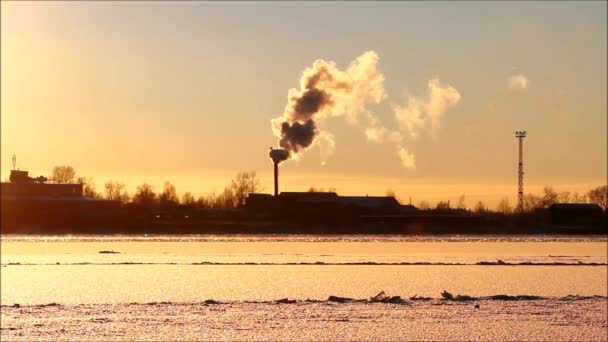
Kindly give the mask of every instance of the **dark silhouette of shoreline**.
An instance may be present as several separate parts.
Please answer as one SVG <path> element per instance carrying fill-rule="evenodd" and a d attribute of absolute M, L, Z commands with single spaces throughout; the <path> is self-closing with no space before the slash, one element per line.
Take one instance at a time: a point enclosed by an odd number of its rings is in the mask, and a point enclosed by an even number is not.
<path fill-rule="evenodd" d="M 457 215 L 431 211 L 407 215 L 358 215 L 349 210 L 341 213 L 319 211 L 315 214 L 308 212 L 301 215 L 287 216 L 281 213 L 261 215 L 257 212 L 251 212 L 247 208 L 227 210 L 213 209 L 195 210 L 176 207 L 170 210 L 162 210 L 131 205 L 112 208 L 91 208 L 87 209 L 64 207 L 43 216 L 27 214 L 32 208 L 22 208 L 22 213 L 12 211 L 14 215 L 2 215 L 1 234 L 396 234 L 417 235 L 450 234 L 607 234 L 605 213 L 601 214 L 596 222 L 574 225 L 559 225 L 551 221 L 550 213 L 540 212 L 507 215 L 497 214 L 475 214 Z"/>
<path fill-rule="evenodd" d="M 75 176 L 75 171 L 66 166 L 54 169 L 53 178 L 62 182 L 48 183 L 46 177 L 31 178 L 26 171 L 12 170 L 10 183 L 2 183 L 0 232 L 4 234 L 405 234 L 414 235 L 437 234 L 607 234 L 606 210 L 594 203 L 559 203 L 557 193 L 546 187 L 544 196 L 537 196 L 536 205 L 523 212 L 513 212 L 506 201 L 500 203 L 498 212 L 490 211 L 482 205 L 472 211 L 459 204 L 459 208 L 451 208 L 449 202 L 439 202 L 435 208 L 422 210 L 411 204 L 402 205 L 389 190 L 386 196 L 341 196 L 332 191 L 325 192 L 312 188 L 306 192 L 282 192 L 274 195 L 259 193 L 259 182 L 254 173 L 239 173 L 222 194 L 211 201 L 194 201 L 192 196 L 186 193 L 183 201 L 179 200 L 174 186 L 167 182 L 162 193 L 157 195 L 148 184 L 141 185 L 130 201 L 119 182 L 106 183 L 107 198 L 99 198 L 86 182 L 69 183 Z M 591 190 L 601 195 L 606 186 Z"/>

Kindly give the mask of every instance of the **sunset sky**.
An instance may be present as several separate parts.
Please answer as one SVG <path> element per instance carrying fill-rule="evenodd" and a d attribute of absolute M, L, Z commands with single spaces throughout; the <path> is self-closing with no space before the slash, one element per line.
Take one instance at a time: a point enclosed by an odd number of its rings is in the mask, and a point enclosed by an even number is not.
<path fill-rule="evenodd" d="M 1 2 L 1 178 L 7 179 L 13 154 L 17 155 L 17 166 L 35 175 L 48 175 L 54 165 L 73 165 L 79 175 L 93 177 L 98 191 L 109 178 L 124 181 L 130 190 L 146 180 L 160 190 L 165 179 L 174 183 L 180 194 L 188 190 L 197 195 L 221 190 L 238 171 L 256 170 L 267 192 L 272 192 L 272 166 L 267 147 L 278 145 L 270 121 L 284 114 L 289 89 L 300 87 L 301 73 L 317 59 L 335 62 L 338 69 L 346 70 L 351 62 L 369 50 L 378 55 L 377 70 L 384 76 L 382 98 L 366 104 L 365 111 L 353 116 L 331 113 L 318 124 L 323 132 L 332 133 L 336 148 L 330 156 L 316 144 L 295 159 L 281 164 L 281 191 L 304 191 L 310 186 L 335 187 L 340 194 L 383 195 L 390 186 L 404 202 L 452 200 L 465 193 L 468 207 L 480 199 L 493 206 L 505 195 L 515 205 L 517 186 L 517 130 L 525 130 L 525 192 L 539 192 L 545 184 L 563 190 L 584 192 L 607 181 L 607 2 L 473 3 L 359 2 L 300 3 L 296 2 Z M 369 114 L 380 122 L 387 136 L 375 142 L 366 135 Z M 433 79 L 447 96 L 433 100 Z M 421 121 L 411 116 L 418 107 Z M 407 166 L 403 156 L 414 157 Z"/>

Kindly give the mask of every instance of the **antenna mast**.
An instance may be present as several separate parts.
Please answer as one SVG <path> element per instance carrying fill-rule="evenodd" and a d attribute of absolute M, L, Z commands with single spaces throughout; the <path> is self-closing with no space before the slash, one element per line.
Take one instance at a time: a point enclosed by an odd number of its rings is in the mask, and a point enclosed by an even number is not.
<path fill-rule="evenodd" d="M 16 155 L 13 155 L 12 159 L 13 169 L 14 170 L 16 170 Z"/>
<path fill-rule="evenodd" d="M 523 166 L 523 140 L 526 136 L 526 131 L 516 131 L 515 136 L 519 141 L 519 156 L 518 179 L 518 202 L 517 211 L 521 213 L 523 212 L 524 204 L 523 180 L 524 175 Z"/>

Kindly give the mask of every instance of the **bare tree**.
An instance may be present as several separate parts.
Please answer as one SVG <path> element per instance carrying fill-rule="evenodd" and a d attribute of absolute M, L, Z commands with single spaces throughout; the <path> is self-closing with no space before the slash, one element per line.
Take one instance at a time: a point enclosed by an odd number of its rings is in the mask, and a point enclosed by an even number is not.
<path fill-rule="evenodd" d="M 584 194 L 582 194 L 582 195 L 577 192 L 574 192 L 571 196 L 571 201 L 574 203 L 585 203 L 587 200 L 587 196 Z"/>
<path fill-rule="evenodd" d="M 234 208 L 237 202 L 230 186 L 226 186 L 219 195 L 214 191 L 204 196 L 200 196 L 197 201 L 197 205 L 204 208 L 219 209 L 223 209 Z"/>
<path fill-rule="evenodd" d="M 557 192 L 555 192 L 553 188 L 549 186 L 545 186 L 543 192 L 544 190 L 544 193 L 542 199 L 542 207 L 547 208 L 556 203 L 558 203 L 558 196 Z"/>
<path fill-rule="evenodd" d="M 595 203 L 599 205 L 604 209 L 608 209 L 608 187 L 607 185 L 603 185 L 590 190 L 587 195 L 588 198 L 591 203 Z"/>
<path fill-rule="evenodd" d="M 256 172 L 252 171 L 250 172 L 239 172 L 236 176 L 236 178 L 231 181 L 230 190 L 234 198 L 234 206 L 244 205 L 246 197 L 251 193 L 259 192 L 262 189 L 260 181 L 256 176 Z"/>
<path fill-rule="evenodd" d="M 423 200 L 421 201 L 420 201 L 418 205 L 418 209 L 423 210 L 427 210 L 431 209 L 431 204 L 427 201 Z"/>
<path fill-rule="evenodd" d="M 95 187 L 95 185 L 92 177 L 78 177 L 76 181 L 78 184 L 82 184 L 83 186 L 83 195 L 86 197 L 97 198 L 101 198 L 100 194 L 96 192 Z"/>
<path fill-rule="evenodd" d="M 386 197 L 391 197 L 396 198 L 394 199 L 398 201 L 397 202 L 401 203 L 400 199 L 397 196 L 395 192 L 392 188 L 387 188 L 385 192 Z"/>
<path fill-rule="evenodd" d="M 72 183 L 76 177 L 76 173 L 75 169 L 71 166 L 55 166 L 52 170 L 52 180 L 57 183 Z"/>
<path fill-rule="evenodd" d="M 194 198 L 190 192 L 187 192 L 183 194 L 182 200 L 182 204 L 188 206 L 193 206 L 197 203 L 196 202 Z"/>
<path fill-rule="evenodd" d="M 218 208 L 218 206 L 216 206 L 217 202 L 217 197 L 218 197 L 215 191 L 215 190 L 205 196 L 205 201 L 206 207 L 211 208 Z"/>
<path fill-rule="evenodd" d="M 435 209 L 437 210 L 441 210 L 450 209 L 450 205 L 449 201 L 439 201 L 436 206 Z"/>
<path fill-rule="evenodd" d="M 569 191 L 562 191 L 558 193 L 558 202 L 561 203 L 569 203 L 571 198 L 571 195 Z"/>
<path fill-rule="evenodd" d="M 132 200 L 134 203 L 142 205 L 149 206 L 153 205 L 157 203 L 157 198 L 156 194 L 153 190 L 152 186 L 146 183 L 141 184 L 143 185 L 138 186 Z"/>
<path fill-rule="evenodd" d="M 462 209 L 466 209 L 466 201 L 465 194 L 462 194 L 459 198 L 457 204 L 457 208 Z"/>
<path fill-rule="evenodd" d="M 205 196 L 199 196 L 199 197 L 196 201 L 196 205 L 201 208 L 206 208 L 211 207 L 208 204 L 207 200 L 206 200 Z"/>
<path fill-rule="evenodd" d="M 221 194 L 216 197 L 214 202 L 213 207 L 216 208 L 226 209 L 233 208 L 237 205 L 238 205 L 238 201 L 232 190 L 231 186 L 226 186 L 222 192 Z"/>
<path fill-rule="evenodd" d="M 512 213 L 513 210 L 509 203 L 509 201 L 507 197 L 503 197 L 498 204 L 497 209 L 498 212 L 506 215 Z"/>
<path fill-rule="evenodd" d="M 210 193 L 207 194 L 204 198 L 205 207 L 216 209 L 224 207 L 223 206 L 221 202 L 220 195 L 216 194 L 215 190 Z"/>
<path fill-rule="evenodd" d="M 163 191 L 159 196 L 159 201 L 161 205 L 174 205 L 178 203 L 179 202 L 178 197 L 175 186 L 168 181 L 165 181 Z"/>
<path fill-rule="evenodd" d="M 313 185 L 312 185 L 308 188 L 307 192 L 313 193 L 322 192 L 332 192 L 337 193 L 337 191 L 335 187 L 329 187 L 326 191 L 325 189 L 321 187 L 317 187 Z"/>
<path fill-rule="evenodd" d="M 475 206 L 474 209 L 475 212 L 478 213 L 483 213 L 487 211 L 485 204 L 481 201 L 478 201 Z"/>
<path fill-rule="evenodd" d="M 526 194 L 524 197 L 524 210 L 527 211 L 532 211 L 538 208 L 542 208 L 543 206 L 543 198 L 540 196 L 532 194 Z"/>
<path fill-rule="evenodd" d="M 124 204 L 128 202 L 129 196 L 125 188 L 125 184 L 120 182 L 111 180 L 106 182 L 104 186 L 105 190 L 106 198 L 111 200 L 115 200 L 119 201 Z"/>

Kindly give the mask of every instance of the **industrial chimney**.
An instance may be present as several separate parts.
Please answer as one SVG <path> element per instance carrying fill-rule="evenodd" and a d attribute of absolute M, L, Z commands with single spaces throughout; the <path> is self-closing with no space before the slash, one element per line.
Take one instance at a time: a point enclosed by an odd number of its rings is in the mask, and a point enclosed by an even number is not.
<path fill-rule="evenodd" d="M 274 162 L 274 196 L 278 196 L 278 163 L 276 162 Z"/>
<path fill-rule="evenodd" d="M 286 150 L 278 148 L 279 149 L 273 149 L 271 146 L 269 155 L 273 162 L 274 166 L 274 196 L 278 196 L 278 164 L 283 161 L 288 159 L 289 157 L 289 152 Z"/>

